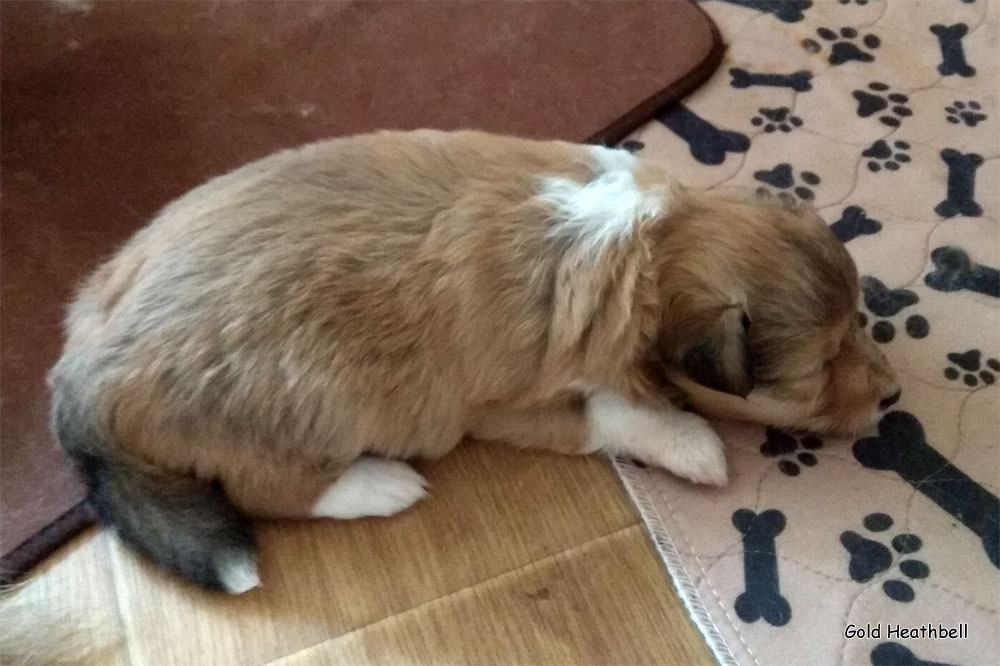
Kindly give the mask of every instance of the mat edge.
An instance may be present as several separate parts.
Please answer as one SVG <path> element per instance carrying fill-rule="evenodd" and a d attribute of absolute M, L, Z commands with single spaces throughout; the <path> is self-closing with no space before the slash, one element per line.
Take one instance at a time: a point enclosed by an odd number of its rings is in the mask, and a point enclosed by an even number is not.
<path fill-rule="evenodd" d="M 668 576 L 688 615 L 699 631 L 717 662 L 723 666 L 740 666 L 736 658 L 701 598 L 691 579 L 674 542 L 637 475 L 638 467 L 629 461 L 613 458 L 611 462 L 631 501 L 638 511 L 645 529 L 667 571 Z"/>
<path fill-rule="evenodd" d="M 699 6 L 697 0 L 690 0 L 688 4 L 700 13 L 708 28 L 710 39 L 710 46 L 700 62 L 672 84 L 658 91 L 653 95 L 634 106 L 627 112 L 583 141 L 585 143 L 595 143 L 610 146 L 616 144 L 644 123 L 653 119 L 657 112 L 666 107 L 675 104 L 706 82 L 718 69 L 722 63 L 727 47 L 715 22 L 707 12 Z"/>
<path fill-rule="evenodd" d="M 86 500 L 81 500 L 3 556 L 0 560 L 0 586 L 6 586 L 15 582 L 28 573 L 43 560 L 67 543 L 71 538 L 93 524 L 94 520 Z"/>

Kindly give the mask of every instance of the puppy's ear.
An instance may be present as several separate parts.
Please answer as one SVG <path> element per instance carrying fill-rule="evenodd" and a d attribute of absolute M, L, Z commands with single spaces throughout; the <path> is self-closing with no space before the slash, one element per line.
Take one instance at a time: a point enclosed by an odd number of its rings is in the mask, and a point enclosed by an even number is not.
<path fill-rule="evenodd" d="M 751 392 L 754 386 L 754 374 L 748 340 L 749 318 L 741 307 L 732 306 L 724 309 L 705 327 L 699 326 L 699 332 L 687 342 L 677 348 L 673 355 L 673 363 L 693 381 L 714 390 L 745 397 Z"/>

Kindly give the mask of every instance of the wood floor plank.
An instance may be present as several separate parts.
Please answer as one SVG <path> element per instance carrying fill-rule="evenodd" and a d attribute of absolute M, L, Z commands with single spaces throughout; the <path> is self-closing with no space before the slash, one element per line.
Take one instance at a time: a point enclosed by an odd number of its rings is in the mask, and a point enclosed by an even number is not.
<path fill-rule="evenodd" d="M 665 577 L 658 559 L 641 526 L 635 526 L 538 562 L 274 662 L 271 666 L 312 666 L 421 664 L 714 664 L 704 642 L 694 629 Z"/>
<path fill-rule="evenodd" d="M 155 666 L 211 664 L 261 664 L 340 635 L 639 522 L 607 461 L 596 458 L 569 458 L 535 452 L 517 452 L 498 445 L 472 444 L 435 463 L 419 466 L 432 483 L 432 496 L 411 510 L 390 519 L 264 525 L 260 530 L 263 587 L 239 598 L 205 593 L 161 575 L 117 545 L 111 549 L 116 587 L 133 666 Z M 663 572 L 658 572 L 660 588 L 668 585 Z"/>
<path fill-rule="evenodd" d="M 108 560 L 110 536 L 90 529 L 72 539 L 44 562 L 28 579 L 14 588 L 12 597 L 4 601 L 1 626 L 3 647 L 1 663 L 19 663 L 28 655 L 32 664 L 106 664 L 110 666 L 129 666 L 128 656 L 124 647 L 125 639 Z M 30 628 L 31 647 L 17 655 L 7 653 L 16 648 L 15 639 L 23 618 Z"/>

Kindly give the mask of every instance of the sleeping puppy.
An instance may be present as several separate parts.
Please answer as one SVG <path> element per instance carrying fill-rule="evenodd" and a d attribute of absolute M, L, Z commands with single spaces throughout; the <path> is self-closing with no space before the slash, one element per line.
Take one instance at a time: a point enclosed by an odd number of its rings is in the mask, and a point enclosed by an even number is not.
<path fill-rule="evenodd" d="M 849 255 L 814 213 L 772 202 L 710 196 L 681 188 L 664 168 L 620 150 L 556 142 L 537 142 L 470 132 L 385 132 L 328 141 L 273 155 L 202 185 L 169 205 L 84 285 L 68 314 L 66 350 L 50 374 L 53 430 L 89 485 L 91 502 L 100 521 L 114 527 L 125 542 L 168 569 L 210 588 L 242 593 L 258 583 L 249 516 L 350 518 L 398 513 L 424 496 L 425 481 L 400 458 L 442 456 L 469 435 L 572 454 L 603 452 L 634 457 L 700 483 L 724 484 L 727 476 L 722 443 L 703 418 L 675 406 L 685 401 L 706 412 L 821 432 L 853 433 L 867 428 L 898 395 L 892 370 L 856 323 L 857 274 Z"/>

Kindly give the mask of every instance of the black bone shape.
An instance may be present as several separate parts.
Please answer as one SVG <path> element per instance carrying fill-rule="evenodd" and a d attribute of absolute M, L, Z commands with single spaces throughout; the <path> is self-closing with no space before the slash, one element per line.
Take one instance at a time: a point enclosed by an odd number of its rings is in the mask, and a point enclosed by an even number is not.
<path fill-rule="evenodd" d="M 882 224 L 878 221 L 868 217 L 866 211 L 859 206 L 853 205 L 844 209 L 840 218 L 829 227 L 834 234 L 841 242 L 846 243 L 862 235 L 874 234 L 882 230 Z"/>
<path fill-rule="evenodd" d="M 807 70 L 803 70 L 788 74 L 766 73 L 755 73 L 739 67 L 728 70 L 731 76 L 731 86 L 735 88 L 747 88 L 751 86 L 761 86 L 784 87 L 799 92 L 809 91 L 812 87 L 811 83 L 812 73 Z"/>
<path fill-rule="evenodd" d="M 871 666 L 958 666 L 956 665 L 924 660 L 918 657 L 910 650 L 901 644 L 892 642 L 885 642 L 875 646 L 870 655 Z"/>
<path fill-rule="evenodd" d="M 703 164 L 716 165 L 724 162 L 728 152 L 746 152 L 750 145 L 749 138 L 738 132 L 721 130 L 702 118 L 682 104 L 678 104 L 658 114 L 656 118 L 687 143 L 693 157 Z"/>
<path fill-rule="evenodd" d="M 770 13 L 783 22 L 790 23 L 798 22 L 804 18 L 803 11 L 813 6 L 812 0 L 722 0 L 728 3 L 766 13 Z"/>
<path fill-rule="evenodd" d="M 947 190 L 947 198 L 935 207 L 935 212 L 943 217 L 948 218 L 959 214 L 972 217 L 982 216 L 982 207 L 975 200 L 975 185 L 976 171 L 984 160 L 982 156 L 975 153 L 964 154 L 954 149 L 947 148 L 940 151 L 940 157 L 948 167 Z"/>
<path fill-rule="evenodd" d="M 933 24 L 929 29 L 938 39 L 942 57 L 942 61 L 938 66 L 938 71 L 944 76 L 955 74 L 964 77 L 970 77 L 975 75 L 976 69 L 967 63 L 963 45 L 961 40 L 968 33 L 968 27 L 964 22 L 948 26 L 941 24 Z"/>
<path fill-rule="evenodd" d="M 925 283 L 932 288 L 944 292 L 967 290 L 998 298 L 1000 298 L 1000 270 L 991 267 L 973 263 L 967 253 L 960 248 L 952 246 L 941 246 L 932 251 L 930 257 L 936 268 L 925 277 Z"/>
<path fill-rule="evenodd" d="M 853 447 L 854 456 L 861 464 L 870 469 L 894 471 L 943 510 L 980 537 L 987 556 L 996 568 L 1000 568 L 1000 500 L 965 474 L 926 442 L 924 430 L 916 417 L 904 411 L 894 411 L 884 416 L 878 426 L 879 435 L 858 440 Z"/>
<path fill-rule="evenodd" d="M 733 525 L 743 534 L 745 591 L 737 597 L 734 607 L 739 618 L 745 622 L 751 623 L 762 617 L 772 626 L 783 626 L 791 619 L 790 603 L 780 594 L 779 587 L 775 538 L 783 531 L 786 523 L 784 515 L 779 510 L 771 509 L 758 514 L 749 509 L 738 509 L 732 516 Z"/>

